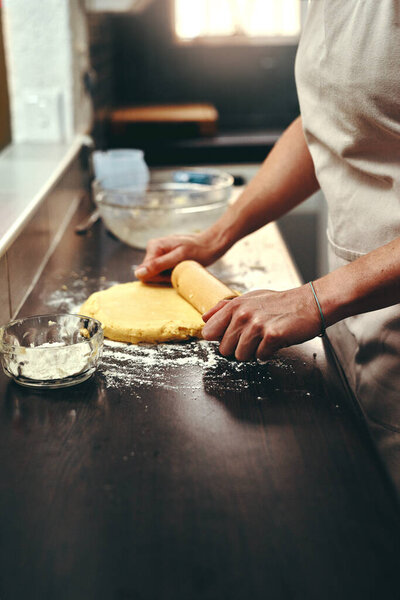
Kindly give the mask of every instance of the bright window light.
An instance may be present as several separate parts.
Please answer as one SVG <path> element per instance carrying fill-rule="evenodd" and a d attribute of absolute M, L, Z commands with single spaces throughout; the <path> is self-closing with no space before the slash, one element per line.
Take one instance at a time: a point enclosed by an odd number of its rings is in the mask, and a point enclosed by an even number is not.
<path fill-rule="evenodd" d="M 183 40 L 193 40 L 197 38 L 208 38 L 226 36 L 264 37 L 287 37 L 298 36 L 300 32 L 300 0 L 175 0 L 175 27 L 177 36 Z"/>

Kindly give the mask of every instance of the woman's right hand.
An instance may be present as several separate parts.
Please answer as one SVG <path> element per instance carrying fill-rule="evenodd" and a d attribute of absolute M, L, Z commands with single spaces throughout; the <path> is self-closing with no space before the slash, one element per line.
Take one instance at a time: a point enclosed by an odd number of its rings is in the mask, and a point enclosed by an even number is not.
<path fill-rule="evenodd" d="M 197 234 L 185 235 L 173 235 L 161 238 L 156 238 L 149 241 L 147 245 L 145 258 L 135 271 L 136 277 L 143 282 L 163 282 L 170 281 L 170 274 L 172 269 L 180 262 L 184 260 L 195 260 L 204 266 L 207 266 L 219 258 L 224 253 L 224 249 L 218 248 L 215 242 L 215 235 L 211 235 L 206 231 Z"/>

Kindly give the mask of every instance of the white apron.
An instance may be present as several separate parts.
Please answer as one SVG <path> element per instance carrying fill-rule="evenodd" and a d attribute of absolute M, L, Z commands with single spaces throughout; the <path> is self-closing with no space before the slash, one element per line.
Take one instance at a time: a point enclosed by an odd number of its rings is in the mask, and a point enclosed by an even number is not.
<path fill-rule="evenodd" d="M 296 79 L 305 135 L 314 163 L 317 177 L 329 206 L 328 235 L 331 269 L 337 268 L 386 243 L 400 235 L 400 0 L 310 0 L 307 18 L 296 60 Z M 400 304 L 389 308 L 349 318 L 329 328 L 328 333 L 351 386 L 363 410 L 390 470 L 400 489 Z"/>

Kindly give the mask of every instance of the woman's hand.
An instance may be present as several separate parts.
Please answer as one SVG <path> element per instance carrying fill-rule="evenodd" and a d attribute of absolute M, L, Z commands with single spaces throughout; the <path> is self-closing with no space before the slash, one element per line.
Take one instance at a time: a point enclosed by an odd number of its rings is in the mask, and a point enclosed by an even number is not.
<path fill-rule="evenodd" d="M 225 249 L 217 244 L 217 236 L 211 235 L 206 231 L 198 234 L 188 235 L 174 235 L 162 238 L 153 239 L 148 242 L 145 258 L 135 271 L 135 275 L 143 282 L 170 281 L 170 271 L 180 262 L 184 260 L 195 260 L 204 266 L 209 265 L 222 255 Z"/>
<path fill-rule="evenodd" d="M 282 292 L 278 292 L 267 290 L 261 290 L 248 293 L 232 300 L 226 300 L 219 303 L 209 311 L 202 316 L 206 324 L 203 329 L 203 337 L 207 340 L 220 340 L 219 350 L 223 356 L 235 356 L 238 360 L 265 359 L 281 348 L 300 343 L 312 338 L 319 334 L 321 330 L 321 322 L 320 315 L 309 285 L 304 285 L 300 287 Z"/>

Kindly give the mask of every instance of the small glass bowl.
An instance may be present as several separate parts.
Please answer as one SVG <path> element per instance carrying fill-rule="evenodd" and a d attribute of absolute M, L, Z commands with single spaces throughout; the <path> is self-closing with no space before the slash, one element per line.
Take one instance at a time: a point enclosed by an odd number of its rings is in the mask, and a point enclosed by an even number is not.
<path fill-rule="evenodd" d="M 86 380 L 95 372 L 103 352 L 104 335 L 100 322 L 91 318 L 74 314 L 60 314 L 58 315 L 42 315 L 11 321 L 5 326 L 0 328 L 0 357 L 5 374 L 21 385 L 29 387 L 42 388 L 60 388 L 75 385 Z"/>

